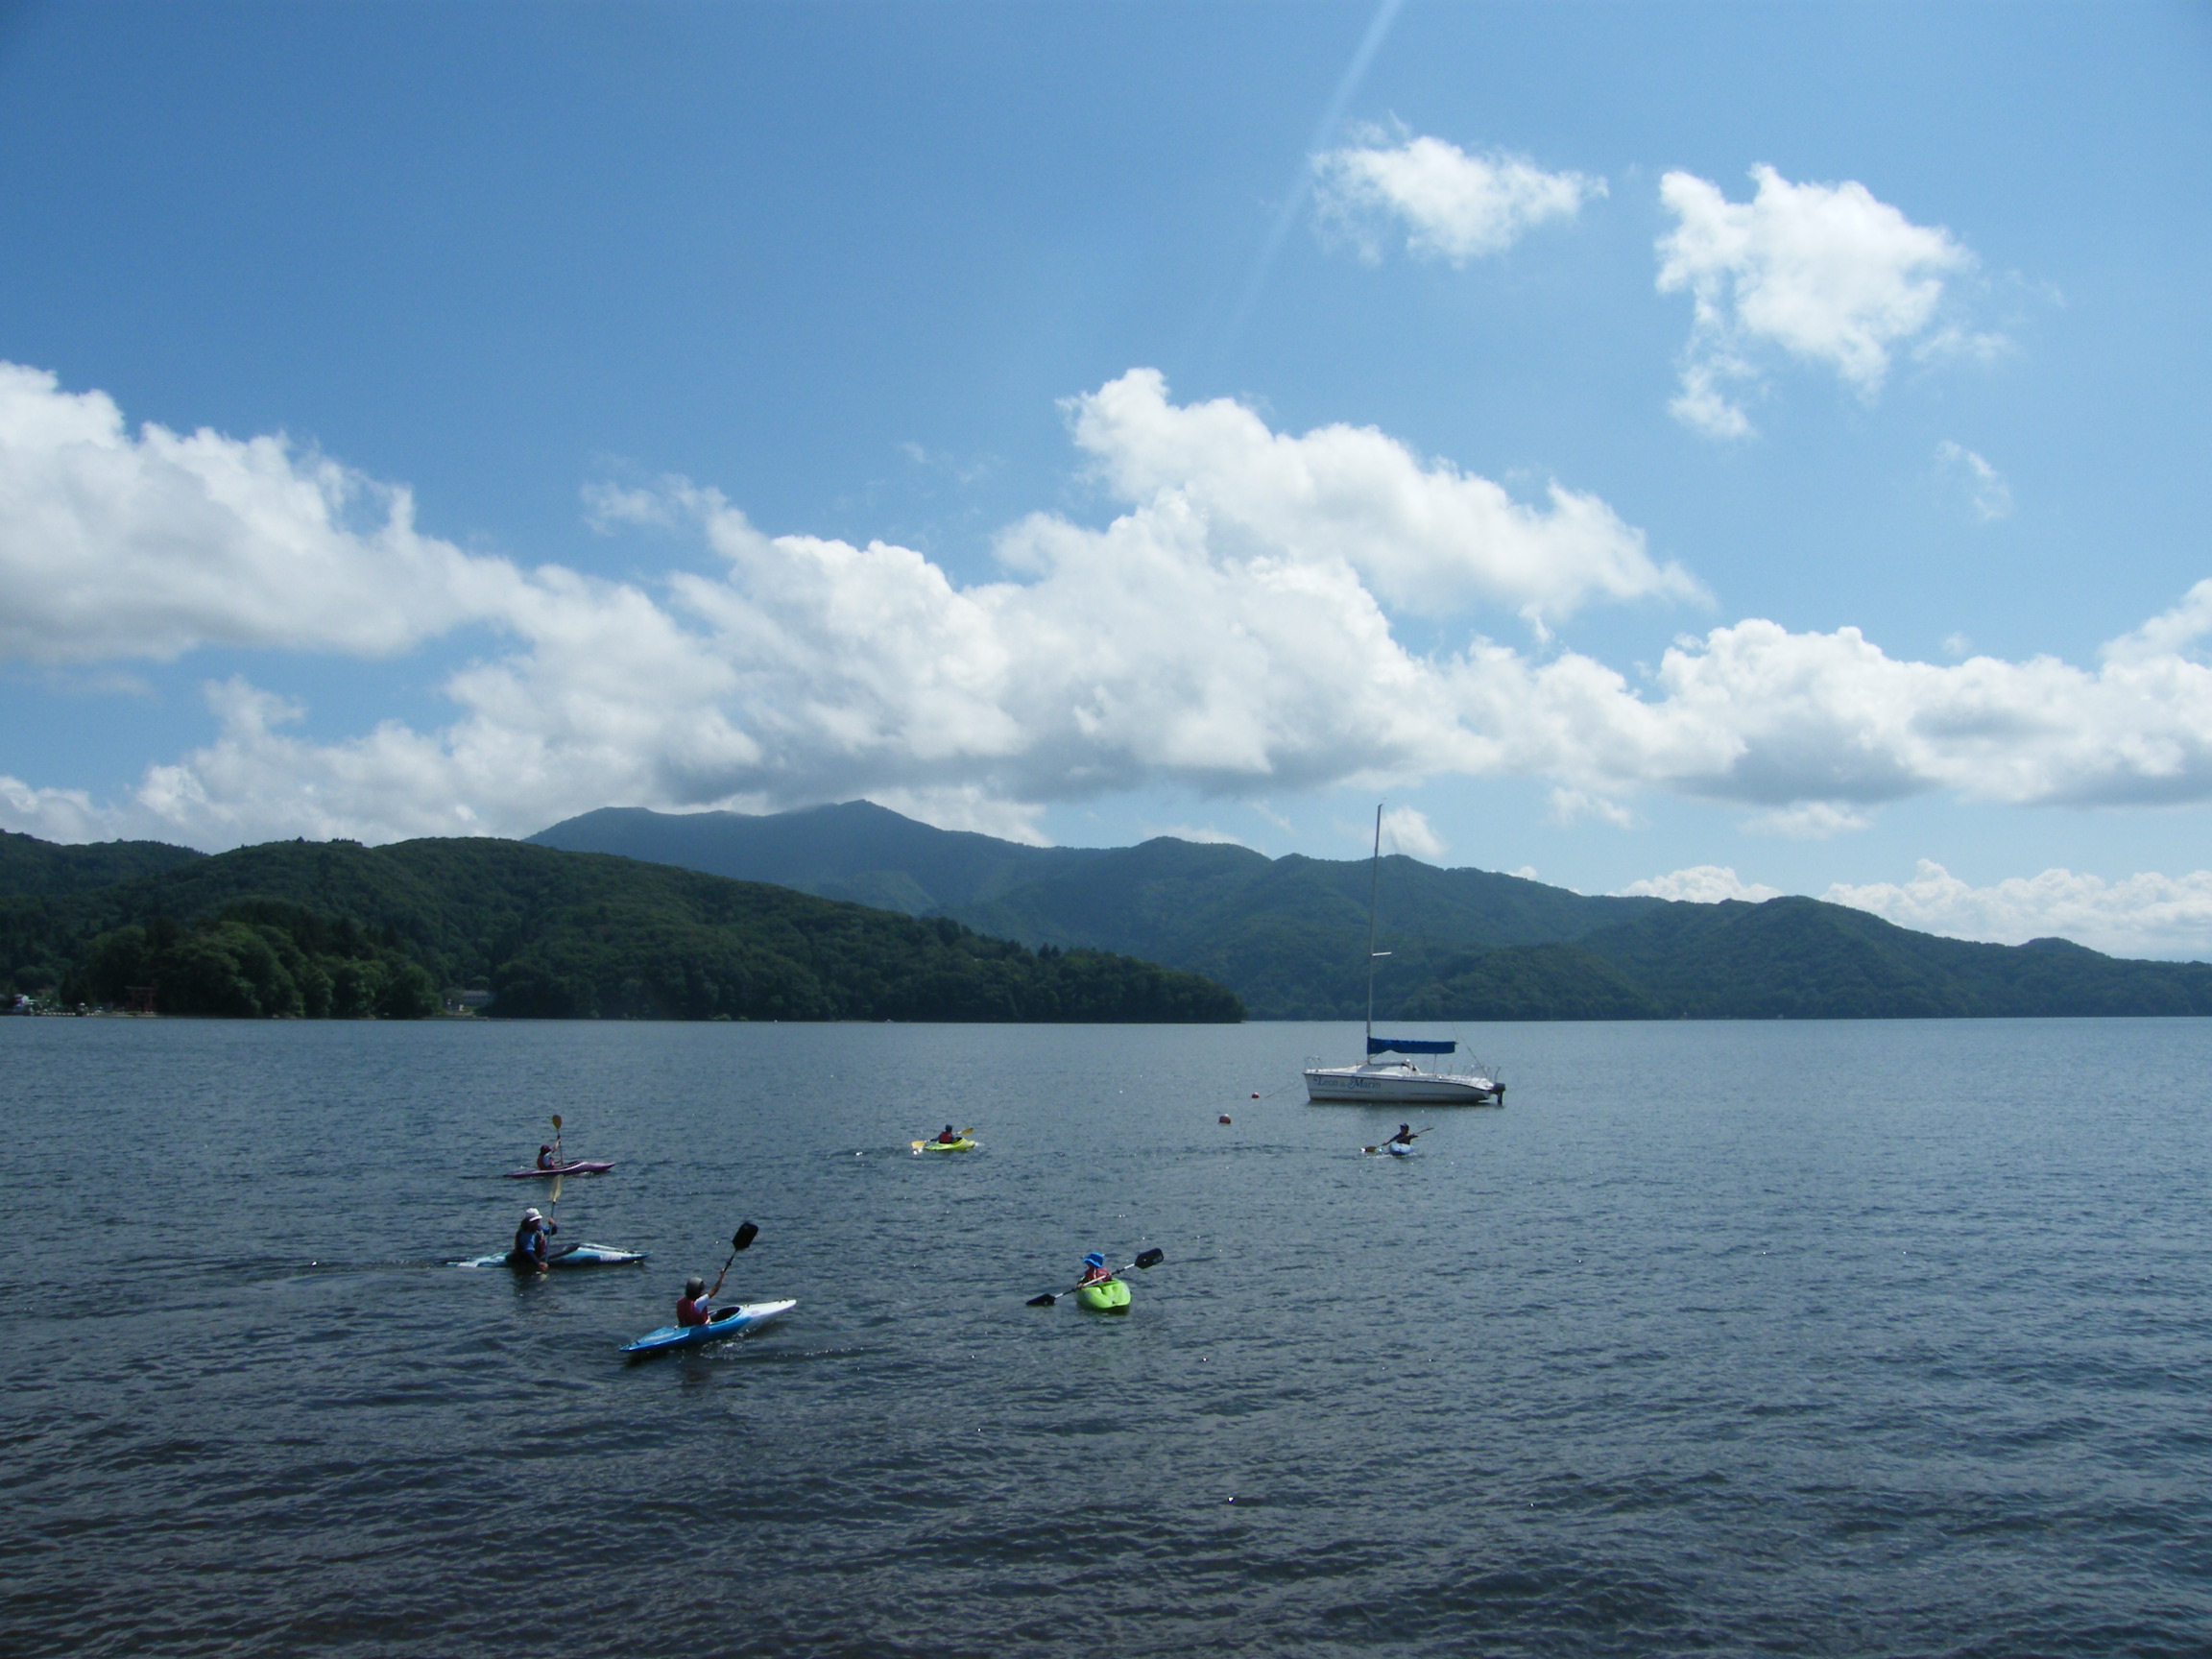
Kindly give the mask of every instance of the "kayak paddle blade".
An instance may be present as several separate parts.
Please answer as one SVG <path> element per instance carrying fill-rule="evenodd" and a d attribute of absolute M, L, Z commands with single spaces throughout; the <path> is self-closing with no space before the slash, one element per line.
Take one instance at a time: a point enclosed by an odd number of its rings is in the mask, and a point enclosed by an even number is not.
<path fill-rule="evenodd" d="M 551 1123 L 557 1132 L 561 1130 L 563 1123 L 563 1119 L 560 1114 L 556 1114 L 551 1116 Z"/>
<path fill-rule="evenodd" d="M 1029 1299 L 1025 1305 L 1031 1307 L 1047 1307 L 1052 1306 L 1056 1303 L 1057 1297 L 1055 1293 L 1046 1293 Z"/>
<path fill-rule="evenodd" d="M 759 1230 L 756 1224 L 749 1221 L 742 1224 L 732 1239 L 733 1253 L 746 1250 L 757 1237 Z"/>
<path fill-rule="evenodd" d="M 1135 1259 L 1134 1265 L 1142 1270 L 1158 1264 L 1164 1261 L 1164 1251 L 1159 1248 L 1152 1248 L 1142 1253 Z"/>

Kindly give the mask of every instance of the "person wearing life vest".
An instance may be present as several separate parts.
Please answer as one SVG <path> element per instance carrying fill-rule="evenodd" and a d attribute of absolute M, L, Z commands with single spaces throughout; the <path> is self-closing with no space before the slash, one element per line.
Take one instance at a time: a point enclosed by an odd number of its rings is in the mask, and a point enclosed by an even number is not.
<path fill-rule="evenodd" d="M 544 1218 L 535 1207 L 526 1210 L 517 1232 L 511 1260 L 515 1265 L 537 1271 L 545 1271 L 551 1258 L 550 1235 L 558 1232 L 557 1224 Z"/>
<path fill-rule="evenodd" d="M 1078 1284 L 1078 1288 L 1113 1280 L 1114 1275 L 1106 1266 L 1105 1258 L 1096 1251 L 1086 1255 L 1083 1260 L 1086 1271 Z"/>
<path fill-rule="evenodd" d="M 550 1144 L 541 1144 L 537 1160 L 537 1167 L 541 1170 L 550 1170 L 556 1168 L 559 1163 L 558 1155 Z"/>
<path fill-rule="evenodd" d="M 948 1124 L 936 1139 L 940 1144 L 950 1145 L 956 1143 L 960 1138 L 951 1124 Z"/>
<path fill-rule="evenodd" d="M 703 1326 L 712 1318 L 711 1299 L 721 1288 L 728 1270 L 727 1265 L 710 1289 L 702 1277 L 694 1276 L 686 1281 L 685 1295 L 677 1303 L 677 1324 L 686 1328 Z"/>

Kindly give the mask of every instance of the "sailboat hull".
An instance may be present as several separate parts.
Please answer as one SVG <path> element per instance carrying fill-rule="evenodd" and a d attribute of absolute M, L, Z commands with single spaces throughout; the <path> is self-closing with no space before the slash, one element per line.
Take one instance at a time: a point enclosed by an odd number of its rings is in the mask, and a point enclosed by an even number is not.
<path fill-rule="evenodd" d="M 1387 1105 L 1447 1105 L 1488 1106 L 1503 1105 L 1503 1086 L 1491 1079 L 1474 1075 L 1424 1072 L 1406 1065 L 1333 1068 L 1308 1068 L 1304 1073 L 1310 1103 L 1355 1103 Z"/>

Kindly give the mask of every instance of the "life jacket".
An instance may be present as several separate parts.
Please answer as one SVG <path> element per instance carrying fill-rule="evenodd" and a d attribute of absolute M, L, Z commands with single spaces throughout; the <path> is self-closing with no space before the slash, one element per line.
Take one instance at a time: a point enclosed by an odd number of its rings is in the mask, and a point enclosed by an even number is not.
<path fill-rule="evenodd" d="M 558 1159 L 552 1152 L 546 1151 L 540 1154 L 537 1161 L 537 1166 L 541 1169 L 551 1169 L 558 1166 Z"/>
<path fill-rule="evenodd" d="M 940 1144 L 954 1144 L 960 1137 L 950 1132 L 940 1133 L 937 1139 Z"/>
<path fill-rule="evenodd" d="M 1102 1266 L 1088 1269 L 1078 1286 L 1087 1286 L 1111 1280 L 1115 1276 L 1111 1270 Z"/>
<path fill-rule="evenodd" d="M 695 1300 L 688 1297 L 680 1298 L 677 1307 L 677 1323 L 684 1327 L 696 1327 L 709 1323 L 709 1296 L 704 1292 Z"/>
<path fill-rule="evenodd" d="M 524 1223 L 518 1230 L 515 1239 L 514 1252 L 517 1257 L 533 1261 L 544 1261 L 547 1249 L 546 1231 L 543 1223 Z"/>

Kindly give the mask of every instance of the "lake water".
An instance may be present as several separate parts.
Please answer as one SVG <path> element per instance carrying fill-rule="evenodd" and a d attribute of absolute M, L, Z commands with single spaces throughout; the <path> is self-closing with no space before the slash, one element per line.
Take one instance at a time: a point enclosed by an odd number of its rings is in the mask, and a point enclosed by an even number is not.
<path fill-rule="evenodd" d="M 0 1101 L 12 1240 L 0 1299 L 0 1650 L 34 1654 L 1065 1655 L 1188 1653 L 2200 1655 L 2212 1650 L 2211 1021 L 1479 1026 L 1512 1085 L 1504 1111 L 1429 1112 L 1417 1157 L 1362 1156 L 1404 1114 L 1306 1105 L 1298 1062 L 1355 1053 L 1358 1027 L 1106 1028 L 431 1023 L 419 1025 L 0 1020 Z M 533 1191 L 497 1174 L 527 1160 L 559 1111 L 571 1153 L 617 1160 L 613 1175 L 565 1184 L 561 1235 L 651 1250 L 647 1265 L 517 1279 L 446 1264 L 504 1245 Z M 685 1274 L 714 1271 L 743 1218 L 762 1229 L 732 1278 L 738 1295 L 800 1299 L 789 1321 L 740 1342 L 629 1364 L 616 1345 L 668 1320 Z M 1022 1305 L 1073 1280 L 1087 1248 L 1122 1260 L 1162 1246 L 1126 1317 Z M 974 1154 L 915 1158 L 905 1143 L 948 1122 L 978 1126 Z"/>

